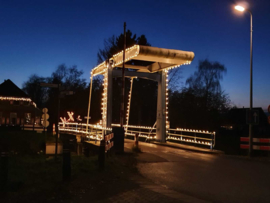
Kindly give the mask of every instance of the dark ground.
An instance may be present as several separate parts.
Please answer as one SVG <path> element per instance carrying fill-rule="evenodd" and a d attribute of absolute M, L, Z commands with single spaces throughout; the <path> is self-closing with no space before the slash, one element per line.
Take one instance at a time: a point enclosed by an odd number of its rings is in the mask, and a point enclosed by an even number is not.
<path fill-rule="evenodd" d="M 129 153 L 124 154 L 125 155 L 111 157 L 107 159 L 105 169 L 101 171 L 98 167 L 97 162 L 97 157 L 92 157 L 88 158 L 81 156 L 72 156 L 72 176 L 70 181 L 62 182 L 62 161 L 61 156 L 56 163 L 53 158 L 47 158 L 43 156 L 13 156 L 9 158 L 9 179 L 8 190 L 6 197 L 2 198 L 1 202 L 78 202 L 85 194 L 89 195 L 91 201 L 96 201 L 105 199 L 117 193 L 118 187 L 110 187 L 116 184 L 118 185 L 122 185 L 122 189 L 129 190 L 136 186 L 130 182 L 125 181 L 130 174 L 136 171 L 134 167 L 136 163 L 133 154 Z"/>
<path fill-rule="evenodd" d="M 257 159 L 250 159 L 243 157 L 232 156 L 203 153 L 146 143 L 139 143 L 143 153 L 133 153 L 131 151 L 134 141 L 125 140 L 125 153 L 122 155 L 115 155 L 107 158 L 104 170 L 99 170 L 96 156 L 88 157 L 73 155 L 71 159 L 72 163 L 72 175 L 70 181 L 62 182 L 62 158 L 57 162 L 42 155 L 27 156 L 23 155 L 11 155 L 9 162 L 9 180 L 8 191 L 5 198 L 1 193 L 0 202 L 72 202 L 191 202 L 268 202 L 269 198 L 270 163 L 269 158 Z"/>

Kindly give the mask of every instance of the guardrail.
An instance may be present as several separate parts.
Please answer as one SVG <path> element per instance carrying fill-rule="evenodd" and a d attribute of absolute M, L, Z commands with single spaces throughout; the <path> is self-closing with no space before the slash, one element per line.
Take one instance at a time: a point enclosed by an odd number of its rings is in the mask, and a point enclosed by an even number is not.
<path fill-rule="evenodd" d="M 29 124 L 23 124 L 22 126 L 21 124 L 21 129 L 24 130 L 33 131 L 40 132 L 40 133 L 44 131 L 47 131 L 47 128 L 45 128 L 41 125 L 35 124 L 37 125 Z"/>
<path fill-rule="evenodd" d="M 66 132 L 71 132 L 85 135 L 87 138 L 95 140 L 99 140 L 99 141 L 103 139 L 103 133 L 106 134 L 111 133 L 112 129 L 110 128 L 105 128 L 99 125 L 88 124 L 88 129 L 86 128 L 87 124 L 83 123 L 79 123 L 71 122 L 67 123 L 59 122 L 59 131 Z"/>
<path fill-rule="evenodd" d="M 212 150 L 215 146 L 215 132 L 200 130 L 178 128 L 176 129 L 167 129 L 167 140 L 171 140 L 180 143 L 184 144 L 191 143 L 200 146 L 208 146 Z M 84 134 L 87 138 L 95 140 L 102 140 L 103 131 L 107 134 L 111 133 L 112 129 L 110 128 L 104 128 L 100 125 L 88 124 L 88 132 L 86 129 L 87 124 L 83 123 L 59 123 L 59 127 L 60 131 L 72 132 Z M 146 140 L 156 140 L 156 128 L 144 126 L 124 125 L 125 131 L 125 135 L 131 136 L 135 136 L 137 134 L 141 137 L 146 138 Z M 113 127 L 120 127 L 120 124 L 112 124 Z"/>
<path fill-rule="evenodd" d="M 125 135 L 134 136 L 134 138 L 137 133 L 139 136 L 140 137 L 146 138 L 146 140 L 152 140 L 156 139 L 156 128 L 152 127 L 144 126 L 138 126 L 130 125 L 126 126 L 125 124 L 124 128 L 125 126 Z"/>
<path fill-rule="evenodd" d="M 254 138 L 251 140 L 255 143 L 269 143 L 270 145 L 270 138 Z M 254 145 L 251 147 L 255 150 L 259 150 L 270 151 L 270 146 Z M 240 141 L 243 142 L 247 142 L 249 143 L 249 137 L 240 137 Z M 249 149 L 249 144 L 244 144 L 240 144 L 240 148 L 243 149 Z"/>
<path fill-rule="evenodd" d="M 167 135 L 167 140 L 172 140 L 177 142 L 192 143 L 200 146 L 209 146 L 211 150 L 212 149 L 213 149 L 215 145 L 215 132 L 206 131 L 202 130 L 186 129 L 180 128 L 176 128 L 178 129 L 169 129 Z"/>
<path fill-rule="evenodd" d="M 128 125 L 124 125 L 125 131 L 125 135 L 134 136 L 134 138 L 137 133 L 140 136 L 138 137 L 143 137 L 147 139 L 152 140 L 156 139 L 156 128 L 145 126 Z M 112 124 L 112 126 L 116 127 L 120 127 L 120 124 Z"/>

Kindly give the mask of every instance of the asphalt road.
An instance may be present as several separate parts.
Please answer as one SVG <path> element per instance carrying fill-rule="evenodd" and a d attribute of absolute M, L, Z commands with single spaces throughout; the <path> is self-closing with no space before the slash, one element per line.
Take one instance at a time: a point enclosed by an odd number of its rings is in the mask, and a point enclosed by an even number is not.
<path fill-rule="evenodd" d="M 244 158 L 222 155 L 204 154 L 152 144 L 139 142 L 140 146 L 144 153 L 140 154 L 137 159 L 138 161 L 138 169 L 143 176 L 152 181 L 165 187 L 187 195 L 212 202 L 243 202 L 247 203 L 270 202 L 270 162 L 266 160 L 262 161 Z M 130 149 L 134 141 L 127 141 L 124 146 Z"/>

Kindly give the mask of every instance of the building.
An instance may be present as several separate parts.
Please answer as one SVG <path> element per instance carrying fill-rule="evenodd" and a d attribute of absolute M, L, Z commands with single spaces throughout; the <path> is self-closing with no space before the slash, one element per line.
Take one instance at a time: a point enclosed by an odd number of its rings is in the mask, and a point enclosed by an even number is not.
<path fill-rule="evenodd" d="M 35 103 L 33 102 L 29 96 L 18 87 L 10 80 L 8 79 L 3 82 L 0 86 L 0 125 L 3 126 L 15 126 L 22 125 L 20 126 L 28 125 L 32 125 L 36 124 L 39 125 L 41 120 L 41 111 L 37 108 Z"/>

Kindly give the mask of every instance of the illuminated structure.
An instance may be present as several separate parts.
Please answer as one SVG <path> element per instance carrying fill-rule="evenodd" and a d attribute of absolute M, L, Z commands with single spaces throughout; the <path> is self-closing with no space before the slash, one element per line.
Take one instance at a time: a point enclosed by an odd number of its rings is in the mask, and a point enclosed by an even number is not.
<path fill-rule="evenodd" d="M 194 58 L 194 53 L 192 52 L 144 46 L 138 45 L 134 45 L 134 46 L 126 49 L 125 54 L 125 68 L 127 69 L 125 72 L 125 77 L 137 77 L 152 80 L 158 82 L 157 111 L 156 134 L 156 141 L 166 142 L 166 132 L 169 127 L 168 108 L 168 71 L 177 67 L 190 64 Z M 104 128 L 110 128 L 112 119 L 112 77 L 121 77 L 121 70 L 116 67 L 122 67 L 123 63 L 123 51 L 122 51 L 95 67 L 91 72 L 91 81 L 89 98 L 88 113 L 87 118 L 89 118 L 93 77 L 102 74 L 104 77 L 103 84 L 102 113 L 102 124 Z M 127 122 L 129 117 L 130 105 L 128 105 Z M 148 64 L 146 65 L 137 65 L 136 61 L 140 61 L 140 64 Z M 87 127 L 88 125 L 89 119 L 87 119 Z"/>
<path fill-rule="evenodd" d="M 11 126 L 27 124 L 40 124 L 40 120 L 41 112 L 40 110 L 36 108 L 36 104 L 32 101 L 28 95 L 26 94 L 19 88 L 10 80 L 8 79 L 3 82 L 0 86 L 0 125 L 11 125 Z"/>

